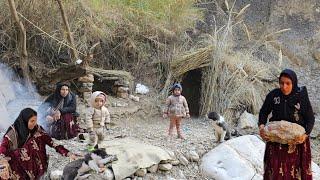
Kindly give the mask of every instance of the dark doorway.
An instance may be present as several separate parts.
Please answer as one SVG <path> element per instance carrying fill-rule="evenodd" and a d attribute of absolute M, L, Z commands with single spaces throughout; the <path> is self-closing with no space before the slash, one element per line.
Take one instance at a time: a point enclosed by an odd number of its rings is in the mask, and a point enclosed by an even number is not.
<path fill-rule="evenodd" d="M 199 116 L 200 110 L 200 105 L 201 89 L 201 85 L 202 73 L 200 69 L 194 69 L 196 70 L 192 70 L 187 73 L 186 74 L 182 81 L 183 92 L 182 93 L 185 97 L 187 100 L 191 116 Z"/>

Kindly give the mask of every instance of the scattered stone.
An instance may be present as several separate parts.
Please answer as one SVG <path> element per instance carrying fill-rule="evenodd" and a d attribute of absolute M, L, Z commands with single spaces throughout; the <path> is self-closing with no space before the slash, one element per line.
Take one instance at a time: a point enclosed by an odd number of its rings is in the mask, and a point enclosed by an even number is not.
<path fill-rule="evenodd" d="M 198 150 L 197 151 L 198 155 L 202 157 L 206 152 L 206 150 L 204 149 L 200 149 Z"/>
<path fill-rule="evenodd" d="M 82 83 L 79 88 L 78 91 L 83 93 L 84 92 L 91 92 L 92 91 L 93 83 Z"/>
<path fill-rule="evenodd" d="M 318 62 L 320 62 L 320 49 L 315 49 L 317 50 L 314 50 L 313 54 L 313 58 Z"/>
<path fill-rule="evenodd" d="M 175 157 L 175 153 L 173 152 L 174 151 L 166 150 L 168 154 L 169 154 L 172 159 L 176 158 Z"/>
<path fill-rule="evenodd" d="M 93 83 L 94 82 L 94 78 L 93 74 L 88 74 L 82 77 L 79 77 L 78 80 L 79 82 L 88 83 Z"/>
<path fill-rule="evenodd" d="M 173 166 L 169 163 L 165 164 L 159 164 L 159 169 L 163 171 L 170 171 L 171 170 Z"/>
<path fill-rule="evenodd" d="M 103 174 L 103 178 L 107 180 L 113 180 L 114 178 L 114 174 L 112 170 L 108 168 L 108 170 L 107 168 Z"/>
<path fill-rule="evenodd" d="M 164 164 L 171 163 L 172 160 L 164 160 L 160 161 L 160 164 Z"/>
<path fill-rule="evenodd" d="M 189 164 L 189 162 L 187 158 L 181 154 L 178 156 L 178 159 L 182 165 L 186 165 L 185 166 Z"/>
<path fill-rule="evenodd" d="M 153 165 L 147 169 L 148 172 L 153 173 L 157 172 L 158 168 L 158 164 L 154 164 L 156 165 Z"/>
<path fill-rule="evenodd" d="M 53 170 L 55 171 L 51 171 L 50 175 L 50 179 L 53 180 L 60 180 L 62 178 L 63 172 L 64 171 L 58 170 Z"/>
<path fill-rule="evenodd" d="M 194 169 L 197 171 L 199 171 L 199 167 L 196 165 L 195 164 Z"/>
<path fill-rule="evenodd" d="M 179 176 L 178 175 L 179 178 L 177 179 L 182 180 L 186 180 L 187 179 L 184 174 L 182 170 L 178 170 L 178 174 Z"/>
<path fill-rule="evenodd" d="M 180 161 L 178 160 L 175 160 L 171 161 L 171 164 L 174 166 L 176 166 L 180 164 Z"/>
<path fill-rule="evenodd" d="M 138 96 L 130 95 L 129 94 L 129 99 L 130 99 L 136 102 L 139 102 L 140 98 Z"/>
<path fill-rule="evenodd" d="M 134 179 L 132 180 L 143 180 L 143 178 L 141 177 L 134 177 Z"/>
<path fill-rule="evenodd" d="M 113 93 L 115 93 L 117 97 L 126 99 L 127 98 L 129 97 L 129 90 L 130 90 L 128 86 L 118 85 L 114 85 L 112 88 Z"/>
<path fill-rule="evenodd" d="M 112 101 L 111 106 L 116 107 L 124 107 L 128 106 L 128 103 L 120 102 L 113 102 Z"/>
<path fill-rule="evenodd" d="M 198 153 L 194 151 L 190 151 L 189 154 L 189 160 L 194 162 L 198 162 L 200 158 L 198 154 L 196 154 Z"/>
<path fill-rule="evenodd" d="M 147 169 L 143 168 L 142 169 L 138 169 L 135 173 L 136 176 L 140 177 L 144 177 L 147 173 Z"/>

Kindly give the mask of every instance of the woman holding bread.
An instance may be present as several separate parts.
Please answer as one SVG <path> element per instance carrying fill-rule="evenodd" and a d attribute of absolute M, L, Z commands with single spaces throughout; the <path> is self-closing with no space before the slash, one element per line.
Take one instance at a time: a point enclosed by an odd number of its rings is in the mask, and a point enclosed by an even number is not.
<path fill-rule="evenodd" d="M 259 114 L 259 123 L 260 135 L 266 142 L 267 140 L 264 158 L 264 180 L 293 180 L 297 179 L 308 180 L 312 180 L 311 161 L 311 153 L 309 136 L 314 125 L 315 118 L 309 99 L 306 87 L 298 87 L 298 80 L 295 72 L 289 69 L 286 69 L 281 72 L 279 79 L 279 86 L 281 87 L 273 90 L 267 95 Z M 295 143 L 294 151 L 289 150 L 289 144 L 280 144 L 282 143 L 272 141 L 266 134 L 266 130 L 265 126 L 268 120 L 271 121 L 280 121 L 282 120 L 297 124 L 303 127 L 306 134 L 302 134 Z M 270 112 L 272 114 L 269 119 Z"/>

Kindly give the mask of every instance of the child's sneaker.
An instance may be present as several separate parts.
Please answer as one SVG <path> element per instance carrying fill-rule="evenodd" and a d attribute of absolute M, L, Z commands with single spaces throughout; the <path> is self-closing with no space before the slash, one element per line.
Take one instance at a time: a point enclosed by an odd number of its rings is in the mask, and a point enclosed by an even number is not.
<path fill-rule="evenodd" d="M 91 152 L 95 150 L 95 147 L 91 145 L 88 145 L 87 148 L 88 151 Z"/>

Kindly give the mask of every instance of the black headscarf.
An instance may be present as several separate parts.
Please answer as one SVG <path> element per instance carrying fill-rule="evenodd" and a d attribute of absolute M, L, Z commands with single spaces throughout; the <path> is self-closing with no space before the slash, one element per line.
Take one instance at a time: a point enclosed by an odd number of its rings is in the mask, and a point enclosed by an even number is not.
<path fill-rule="evenodd" d="M 279 82 L 280 82 L 280 78 L 283 76 L 285 76 L 291 79 L 293 85 L 292 92 L 290 94 L 297 92 L 299 90 L 298 83 L 297 75 L 296 74 L 293 70 L 289 69 L 284 69 L 280 74 L 279 78 Z"/>
<path fill-rule="evenodd" d="M 30 108 L 26 108 L 22 110 L 17 118 L 13 124 L 13 125 L 18 136 L 17 139 L 19 149 L 21 147 L 22 147 L 27 140 L 27 139 L 30 133 L 31 135 L 36 131 L 37 127 L 35 125 L 34 129 L 30 130 L 29 130 L 28 126 L 28 122 L 31 117 L 36 116 L 37 116 L 37 112 L 34 110 Z M 10 127 L 6 133 L 8 133 L 11 128 Z"/>
<path fill-rule="evenodd" d="M 60 82 L 56 84 L 56 88 L 54 94 L 54 98 L 52 106 L 55 107 L 57 106 L 62 98 L 63 98 L 65 97 L 62 97 L 60 93 L 61 89 L 63 86 L 67 86 L 70 90 L 70 85 L 68 83 L 64 82 Z M 67 98 L 70 95 L 68 94 L 65 98 Z"/>

